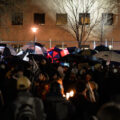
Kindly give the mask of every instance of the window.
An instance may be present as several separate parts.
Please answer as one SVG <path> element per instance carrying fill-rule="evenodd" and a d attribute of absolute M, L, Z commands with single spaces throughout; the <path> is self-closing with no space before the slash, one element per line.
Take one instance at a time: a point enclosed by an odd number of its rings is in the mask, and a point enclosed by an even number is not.
<path fill-rule="evenodd" d="M 38 25 L 41 24 L 45 24 L 45 14 L 43 13 L 34 13 L 34 23 Z"/>
<path fill-rule="evenodd" d="M 63 25 L 67 24 L 67 14 L 56 14 L 56 25 Z"/>
<path fill-rule="evenodd" d="M 79 16 L 79 24 L 82 25 L 89 25 L 90 23 L 90 14 L 88 13 L 80 13 Z"/>
<path fill-rule="evenodd" d="M 13 13 L 12 16 L 12 25 L 23 25 L 23 13 L 19 12 L 21 13 Z"/>
<path fill-rule="evenodd" d="M 102 13 L 102 21 L 104 25 L 112 25 L 113 23 L 113 13 Z"/>

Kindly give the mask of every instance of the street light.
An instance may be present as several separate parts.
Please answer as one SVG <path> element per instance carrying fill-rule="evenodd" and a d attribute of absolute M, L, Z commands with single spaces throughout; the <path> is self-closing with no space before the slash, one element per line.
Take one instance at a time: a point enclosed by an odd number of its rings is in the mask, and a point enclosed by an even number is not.
<path fill-rule="evenodd" d="M 38 29 L 39 28 L 34 27 L 33 26 L 32 31 L 34 34 L 34 53 L 35 51 L 35 47 L 36 37 L 36 33 Z"/>

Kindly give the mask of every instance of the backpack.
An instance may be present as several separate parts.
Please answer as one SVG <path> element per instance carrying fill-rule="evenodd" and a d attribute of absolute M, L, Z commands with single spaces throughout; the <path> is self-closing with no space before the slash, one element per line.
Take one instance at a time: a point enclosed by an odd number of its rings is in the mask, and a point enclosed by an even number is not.
<path fill-rule="evenodd" d="M 33 97 L 22 96 L 18 98 L 14 103 L 14 108 L 15 106 L 14 113 L 14 120 L 36 120 L 37 119 L 36 114 L 35 108 L 34 99 Z"/>

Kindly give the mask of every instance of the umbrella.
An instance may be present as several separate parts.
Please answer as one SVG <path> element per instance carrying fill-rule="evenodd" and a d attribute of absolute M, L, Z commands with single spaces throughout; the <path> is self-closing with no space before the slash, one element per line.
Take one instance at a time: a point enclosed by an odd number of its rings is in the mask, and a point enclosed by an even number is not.
<path fill-rule="evenodd" d="M 21 48 L 23 51 L 30 50 L 32 50 L 32 53 L 39 54 L 40 54 L 44 55 L 47 51 L 47 50 L 42 44 L 35 42 L 37 43 L 30 42 L 32 43 L 29 43 L 25 45 Z"/>
<path fill-rule="evenodd" d="M 36 54 L 30 54 L 27 56 L 29 59 L 33 59 L 39 61 L 40 61 L 44 59 L 44 60 L 48 60 L 47 59 L 45 56 Z"/>
<path fill-rule="evenodd" d="M 67 48 L 69 52 L 70 53 L 71 53 L 75 52 L 77 48 L 75 47 L 67 47 Z"/>
<path fill-rule="evenodd" d="M 46 57 L 49 59 L 51 59 L 52 63 L 58 62 L 57 61 L 61 56 L 60 52 L 62 51 L 62 50 L 56 47 L 52 48 L 47 51 L 47 53 Z"/>
<path fill-rule="evenodd" d="M 17 54 L 13 47 L 12 46 L 7 44 L 7 48 L 10 50 L 11 54 L 12 55 L 16 55 Z"/>
<path fill-rule="evenodd" d="M 16 53 L 13 47 L 7 44 L 0 44 L 0 51 L 4 57 L 5 56 L 16 55 Z"/>
<path fill-rule="evenodd" d="M 29 61 L 29 58 L 27 56 L 32 53 L 34 52 L 34 50 L 28 49 L 27 50 L 23 51 L 25 50 L 21 50 L 18 54 L 17 52 L 17 56 L 21 59 L 25 61 Z"/>
<path fill-rule="evenodd" d="M 11 64 L 12 65 L 16 66 L 16 65 L 20 67 L 21 68 L 26 68 L 24 67 L 28 68 L 28 66 L 30 66 L 29 62 L 25 61 L 21 59 L 17 56 L 14 56 L 12 55 L 5 58 L 5 60 L 6 62 Z"/>
<path fill-rule="evenodd" d="M 100 45 L 96 47 L 95 50 L 100 51 L 109 51 L 109 48 L 103 45 Z"/>
<path fill-rule="evenodd" d="M 59 61 L 64 62 L 74 62 L 79 59 L 76 58 L 79 57 L 75 54 L 69 54 L 65 56 L 60 58 Z"/>
<path fill-rule="evenodd" d="M 52 48 L 47 50 L 49 53 L 49 51 L 53 51 L 60 52 L 61 50 L 61 49 L 56 47 L 52 47 Z"/>
<path fill-rule="evenodd" d="M 69 54 L 59 59 L 60 61 L 67 62 L 88 62 L 87 58 L 78 54 Z"/>
<path fill-rule="evenodd" d="M 94 55 L 95 57 L 100 58 L 106 61 L 109 61 L 120 62 L 120 54 L 117 53 L 112 51 L 102 51 Z"/>
<path fill-rule="evenodd" d="M 60 52 L 61 56 L 63 57 L 69 54 L 68 48 L 67 50 L 66 48 L 61 51 Z"/>
<path fill-rule="evenodd" d="M 67 55 L 59 59 L 59 61 L 64 62 L 70 62 L 68 63 L 72 62 L 83 63 L 88 63 L 89 65 L 93 65 L 97 63 L 101 63 L 100 62 L 95 56 L 83 56 L 79 54 L 71 54 Z"/>
<path fill-rule="evenodd" d="M 78 53 L 79 54 L 82 56 L 91 56 L 97 53 L 95 50 L 87 49 L 89 50 L 83 50 Z"/>

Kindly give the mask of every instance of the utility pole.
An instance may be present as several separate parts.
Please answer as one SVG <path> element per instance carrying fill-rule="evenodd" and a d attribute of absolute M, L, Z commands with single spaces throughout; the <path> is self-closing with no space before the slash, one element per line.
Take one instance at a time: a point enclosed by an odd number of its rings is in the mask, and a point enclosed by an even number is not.
<path fill-rule="evenodd" d="M 102 16 L 101 25 L 101 33 L 100 44 L 102 45 L 103 40 L 104 28 L 104 23 L 103 18 Z"/>

